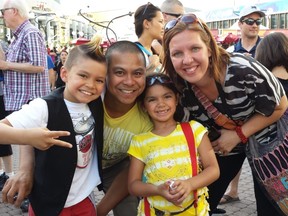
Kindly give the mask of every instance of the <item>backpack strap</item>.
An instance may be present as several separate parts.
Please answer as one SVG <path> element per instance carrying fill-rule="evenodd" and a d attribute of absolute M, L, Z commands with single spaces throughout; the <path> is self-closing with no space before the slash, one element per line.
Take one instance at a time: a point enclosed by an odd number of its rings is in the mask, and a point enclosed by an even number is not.
<path fill-rule="evenodd" d="M 144 197 L 144 212 L 145 216 L 150 216 L 151 215 L 150 212 L 150 205 L 148 201 L 147 197 Z"/>
<path fill-rule="evenodd" d="M 190 124 L 188 123 L 190 122 L 184 122 L 180 124 L 187 141 L 189 149 L 191 161 L 192 171 L 192 176 L 196 176 L 197 174 L 198 165 L 197 162 L 196 147 L 193 132 Z M 198 203 L 198 201 L 197 190 L 195 190 L 193 191 L 194 199 L 194 206 L 196 210 Z"/>

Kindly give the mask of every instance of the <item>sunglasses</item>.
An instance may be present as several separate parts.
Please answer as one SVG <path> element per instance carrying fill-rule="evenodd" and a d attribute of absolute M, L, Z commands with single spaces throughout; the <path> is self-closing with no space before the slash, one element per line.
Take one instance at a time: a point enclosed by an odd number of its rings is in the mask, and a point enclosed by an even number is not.
<path fill-rule="evenodd" d="M 242 22 L 243 23 L 244 21 L 247 25 L 251 25 L 252 26 L 255 22 L 258 27 L 262 22 L 262 19 L 257 19 L 255 20 L 251 18 L 246 18 L 248 19 L 243 19 Z"/>
<path fill-rule="evenodd" d="M 142 16 L 145 14 L 149 5 L 152 5 L 152 3 L 148 2 L 145 7 L 144 12 L 143 10 Z"/>
<path fill-rule="evenodd" d="M 172 16 L 177 18 L 181 16 L 183 14 L 179 14 L 169 13 L 163 12 L 164 14 Z"/>
<path fill-rule="evenodd" d="M 151 86 L 155 84 L 156 82 L 156 81 L 162 84 L 169 84 L 173 83 L 170 78 L 166 76 L 157 75 L 155 76 L 146 77 L 146 85 Z"/>
<path fill-rule="evenodd" d="M 186 14 L 181 16 L 176 19 L 174 19 L 170 21 L 166 24 L 164 30 L 165 28 L 165 33 L 169 31 L 170 30 L 175 27 L 178 22 L 182 22 L 186 24 L 186 25 L 190 24 L 197 23 L 200 25 L 203 30 L 204 30 L 204 28 L 202 24 L 195 14 L 191 14 L 193 13 L 189 14 Z"/>
<path fill-rule="evenodd" d="M 0 9 L 2 15 L 4 15 L 5 11 L 7 10 L 14 9 L 12 8 L 3 8 L 5 9 Z"/>

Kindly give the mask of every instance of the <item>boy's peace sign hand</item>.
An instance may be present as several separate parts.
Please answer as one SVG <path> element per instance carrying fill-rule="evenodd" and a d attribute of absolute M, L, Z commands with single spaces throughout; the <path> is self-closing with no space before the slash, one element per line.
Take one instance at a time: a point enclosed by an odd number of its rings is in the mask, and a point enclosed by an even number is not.
<path fill-rule="evenodd" d="M 72 148 L 72 144 L 69 143 L 58 139 L 59 137 L 64 136 L 69 136 L 71 132 L 65 131 L 51 131 L 46 128 L 35 128 L 31 129 L 27 129 L 26 134 L 24 137 L 24 143 L 22 144 L 28 144 L 40 150 L 46 150 L 55 145 L 68 148 Z"/>

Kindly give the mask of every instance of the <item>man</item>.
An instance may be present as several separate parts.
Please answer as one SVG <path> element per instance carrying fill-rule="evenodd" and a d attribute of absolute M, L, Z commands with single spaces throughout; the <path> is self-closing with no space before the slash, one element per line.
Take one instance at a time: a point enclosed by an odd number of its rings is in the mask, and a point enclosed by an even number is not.
<path fill-rule="evenodd" d="M 38 29 L 29 22 L 29 9 L 27 5 L 27 1 L 19 0 L 10 1 L 8 0 L 4 0 L 0 7 L 2 16 L 6 27 L 12 30 L 14 37 L 5 54 L 0 50 L 1 57 L 0 60 L 0 67 L 3 71 L 4 79 L 4 98 L 5 110 L 9 113 L 20 109 L 22 105 L 27 103 L 31 100 L 35 98 L 44 96 L 50 92 L 48 74 L 47 61 L 46 57 L 47 53 L 43 37 Z"/>
<path fill-rule="evenodd" d="M 241 38 L 234 46 L 234 52 L 238 52 L 250 56 L 254 58 L 257 45 L 258 45 L 261 39 L 259 36 L 260 25 L 262 22 L 262 18 L 265 17 L 265 13 L 260 10 L 257 6 L 253 5 L 249 6 L 243 8 L 240 13 L 240 18 L 238 24 L 241 31 Z M 238 173 L 230 183 L 229 189 L 225 194 L 220 201 L 220 204 L 224 204 L 234 202 L 240 200 L 238 194 L 238 187 L 241 171 L 241 169 Z"/>
<path fill-rule="evenodd" d="M 145 87 L 146 68 L 145 57 L 140 48 L 134 43 L 126 41 L 120 41 L 111 45 L 107 50 L 106 55 L 108 67 L 107 78 L 107 89 L 104 98 L 104 128 L 103 165 L 103 189 L 106 194 L 98 205 L 97 215 L 102 216 L 107 215 L 109 211 L 113 208 L 114 216 L 137 216 L 138 199 L 133 196 L 128 196 L 128 173 L 129 159 L 127 153 L 133 135 L 149 131 L 153 127 L 147 114 L 141 109 L 141 105 L 137 102 L 137 98 L 143 91 Z"/>
<path fill-rule="evenodd" d="M 262 18 L 265 17 L 265 13 L 260 10 L 257 6 L 253 5 L 252 6 L 248 6 L 242 9 L 240 13 L 240 18 L 238 24 L 241 31 L 241 39 L 235 44 L 234 48 L 234 52 L 237 52 L 247 54 L 252 56 L 253 58 L 255 55 L 256 47 L 260 41 L 261 39 L 259 36 L 260 25 L 262 22 Z"/>
<path fill-rule="evenodd" d="M 182 15 L 183 15 L 185 10 L 183 4 L 178 0 L 165 0 L 162 4 L 160 8 L 162 12 L 164 18 L 164 22 L 165 24 L 171 20 L 177 18 Z"/>

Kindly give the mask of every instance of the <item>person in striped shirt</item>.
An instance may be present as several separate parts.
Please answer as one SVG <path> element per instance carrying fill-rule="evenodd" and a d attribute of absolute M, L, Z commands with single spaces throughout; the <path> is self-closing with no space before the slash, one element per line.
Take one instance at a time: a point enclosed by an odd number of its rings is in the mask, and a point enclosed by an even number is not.
<path fill-rule="evenodd" d="M 203 22 L 194 14 L 185 14 L 177 20 L 171 21 L 166 24 L 164 36 L 164 51 L 165 55 L 163 64 L 164 68 L 178 88 L 181 93 L 180 99 L 180 103 L 183 109 L 179 109 L 178 116 L 182 121 L 193 119 L 210 126 L 215 126 L 222 135 L 212 143 L 220 168 L 220 178 L 209 186 L 209 202 L 212 212 L 216 208 L 228 185 L 238 172 L 242 165 L 246 155 L 250 153 L 252 144 L 249 140 L 249 146 L 245 144 L 250 136 L 256 139 L 258 143 L 265 145 L 275 138 L 277 131 L 276 123 L 283 115 L 287 108 L 287 98 L 282 86 L 275 76 L 267 69 L 253 58 L 244 55 L 240 53 L 234 53 L 230 54 L 222 48 L 218 46 L 212 34 L 207 25 Z M 254 180 L 254 185 L 258 216 L 279 215 L 278 210 L 260 188 L 259 182 Z M 202 93 L 217 109 L 220 112 L 236 124 L 236 129 L 227 129 L 227 127 L 220 126 L 201 102 L 201 98 L 196 96 L 194 90 L 196 86 Z"/>

